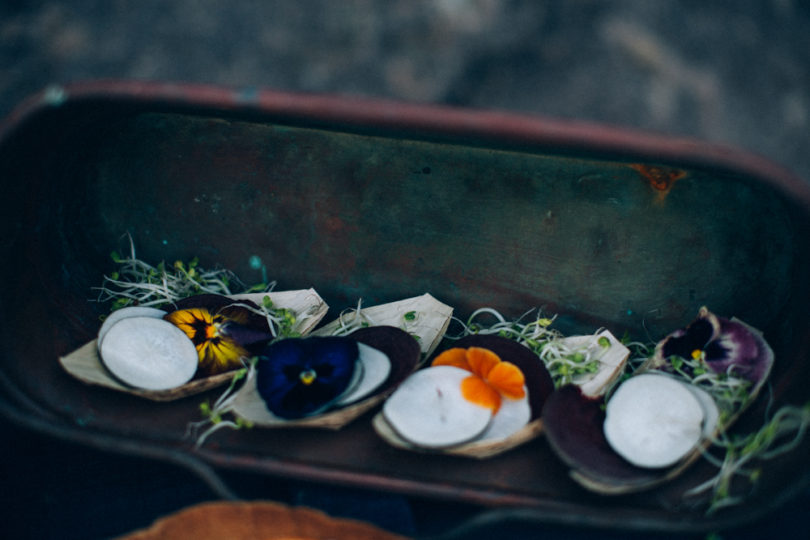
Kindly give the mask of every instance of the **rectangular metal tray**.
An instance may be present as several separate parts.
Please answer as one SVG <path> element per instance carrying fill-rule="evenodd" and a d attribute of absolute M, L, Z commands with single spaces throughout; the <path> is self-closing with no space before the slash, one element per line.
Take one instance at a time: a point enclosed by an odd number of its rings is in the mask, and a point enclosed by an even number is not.
<path fill-rule="evenodd" d="M 759 489 L 744 503 L 710 517 L 682 503 L 682 491 L 706 479 L 713 467 L 699 463 L 680 479 L 646 494 L 600 497 L 577 487 L 542 438 L 495 459 L 481 461 L 404 452 L 390 447 L 374 434 L 367 415 L 340 431 L 282 430 L 219 431 L 198 451 L 184 435 L 187 422 L 199 419 L 198 404 L 218 391 L 165 404 L 81 384 L 61 370 L 57 359 L 93 338 L 105 307 L 91 301 L 103 275 L 113 269 L 109 255 L 131 233 L 140 257 L 148 261 L 200 258 L 205 264 L 227 267 L 249 282 L 262 278 L 248 263 L 257 254 L 281 290 L 314 287 L 333 309 L 326 321 L 361 298 L 366 306 L 429 292 L 464 316 L 485 305 L 515 317 L 536 306 L 559 315 L 558 324 L 565 333 L 603 328 L 652 340 L 692 320 L 701 304 L 724 316 L 736 316 L 762 329 L 777 354 L 771 391 L 777 405 L 809 400 L 810 291 L 810 191 L 804 182 L 764 159 L 735 150 L 642 133 L 496 113 L 266 91 L 127 82 L 104 82 L 52 88 L 22 104 L 0 127 L 0 176 L 3 180 L 2 353 L 0 360 L 0 410 L 10 419 L 40 431 L 114 451 L 132 452 L 186 465 L 221 488 L 216 471 L 235 469 L 267 475 L 459 501 L 519 512 L 523 518 L 614 527 L 705 530 L 762 516 L 808 484 L 807 441 L 785 457 L 765 463 Z M 761 422 L 766 405 L 762 399 L 740 422 L 739 430 L 753 429 Z"/>

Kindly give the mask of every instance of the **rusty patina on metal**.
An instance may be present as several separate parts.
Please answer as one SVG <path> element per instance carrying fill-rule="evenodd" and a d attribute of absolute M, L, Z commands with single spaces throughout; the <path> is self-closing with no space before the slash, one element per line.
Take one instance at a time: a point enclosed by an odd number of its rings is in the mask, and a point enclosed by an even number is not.
<path fill-rule="evenodd" d="M 104 448 L 162 458 L 193 468 L 225 494 L 215 470 L 240 469 L 263 475 L 342 484 L 509 509 L 527 519 L 662 529 L 707 529 L 759 516 L 808 483 L 806 443 L 783 460 L 766 464 L 760 491 L 743 505 L 712 517 L 676 506 L 684 489 L 703 481 L 711 470 L 697 466 L 681 479 L 650 494 L 605 498 L 581 492 L 541 438 L 494 460 L 482 461 L 407 453 L 386 446 L 363 418 L 337 433 L 303 430 L 220 431 L 199 451 L 184 436 L 187 422 L 198 418 L 198 398 L 163 405 L 81 384 L 60 370 L 57 359 L 95 336 L 104 307 L 89 301 L 103 274 L 113 270 L 109 255 L 130 233 L 142 259 L 152 261 L 199 258 L 207 265 L 228 267 L 249 282 L 262 278 L 249 262 L 258 256 L 280 289 L 315 287 L 336 312 L 361 300 L 368 305 L 429 292 L 464 316 L 477 307 L 491 306 L 514 318 L 537 306 L 557 315 L 562 331 L 593 330 L 600 326 L 647 341 L 686 324 L 702 305 L 762 328 L 777 354 L 773 391 L 777 402 L 808 400 L 808 303 L 810 191 L 804 182 L 766 160 L 735 150 L 635 132 L 505 114 L 323 96 L 167 84 L 104 82 L 49 89 L 24 104 L 0 127 L 0 169 L 6 194 L 3 203 L 3 353 L 0 375 L 0 408 L 7 417 L 41 431 Z"/>

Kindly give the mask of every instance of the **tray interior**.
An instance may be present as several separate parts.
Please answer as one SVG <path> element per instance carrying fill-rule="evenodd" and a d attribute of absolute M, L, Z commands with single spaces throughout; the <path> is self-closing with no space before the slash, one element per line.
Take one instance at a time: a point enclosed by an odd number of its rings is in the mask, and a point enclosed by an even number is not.
<path fill-rule="evenodd" d="M 542 438 L 496 459 L 483 461 L 408 453 L 389 447 L 372 432 L 367 415 L 341 431 L 263 430 L 218 433 L 198 452 L 184 435 L 187 422 L 199 419 L 198 404 L 218 392 L 164 404 L 80 384 L 61 371 L 56 359 L 93 338 L 106 307 L 94 302 L 94 288 L 113 267 L 109 252 L 127 248 L 126 234 L 132 235 L 139 258 L 153 262 L 199 257 L 203 265 L 228 267 L 249 283 L 262 280 L 249 261 L 257 255 L 280 290 L 314 287 L 333 309 L 326 321 L 361 299 L 367 306 L 429 292 L 464 317 L 478 307 L 491 306 L 514 318 L 535 307 L 559 316 L 557 326 L 566 333 L 606 328 L 650 341 L 692 320 L 701 305 L 761 328 L 777 353 L 772 394 L 778 402 L 807 400 L 808 352 L 808 207 L 769 179 L 728 167 L 627 154 L 513 144 L 498 139 L 302 121 L 205 109 L 90 100 L 45 110 L 18 126 L 0 147 L 0 172 L 9 188 L 4 204 L 2 318 L 4 400 L 27 415 L 91 438 L 98 434 L 150 448 L 168 448 L 222 467 L 493 505 L 529 506 L 546 515 L 559 514 L 626 526 L 628 518 L 662 526 L 706 522 L 702 512 L 682 503 L 681 492 L 705 479 L 713 468 L 700 463 L 679 480 L 649 493 L 607 498 L 587 493 L 574 484 Z M 767 465 L 760 491 L 730 515 L 737 516 L 774 504 L 774 494 L 808 477 L 798 451 Z M 765 404 L 742 419 L 741 426 L 757 426 Z"/>

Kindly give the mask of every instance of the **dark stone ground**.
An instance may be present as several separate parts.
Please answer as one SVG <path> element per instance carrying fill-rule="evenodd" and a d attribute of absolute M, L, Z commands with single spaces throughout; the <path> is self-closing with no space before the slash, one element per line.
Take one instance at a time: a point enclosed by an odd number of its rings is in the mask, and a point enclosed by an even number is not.
<path fill-rule="evenodd" d="M 128 78 L 268 87 L 292 91 L 339 93 L 490 109 L 627 126 L 733 145 L 769 157 L 810 181 L 810 3 L 799 0 L 696 0 L 542 1 L 520 0 L 355 0 L 245 1 L 5 0 L 0 3 L 0 116 L 6 115 L 22 98 L 50 84 L 97 78 Z M 156 517 L 213 496 L 206 486 L 188 472 L 139 459 L 111 456 L 49 439 L 4 424 L 2 496 L 7 537 L 56 538 L 103 538 L 147 525 Z M 724 534 L 727 538 L 810 537 L 806 512 L 810 495 L 806 493 L 767 521 Z M 415 509 L 403 516 L 395 500 L 379 519 L 404 532 L 426 532 L 458 508 Z M 537 526 L 507 531 L 506 536 L 586 537 L 588 533 L 566 528 Z M 330 508 L 335 499 L 298 485 L 279 498 Z"/>

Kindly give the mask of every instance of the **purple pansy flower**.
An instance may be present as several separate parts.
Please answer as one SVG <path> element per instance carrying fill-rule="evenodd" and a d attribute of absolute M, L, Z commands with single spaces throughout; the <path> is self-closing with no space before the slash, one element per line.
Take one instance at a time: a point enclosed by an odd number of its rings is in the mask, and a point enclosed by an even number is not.
<path fill-rule="evenodd" d="M 685 328 L 673 332 L 657 344 L 654 359 L 654 366 L 665 369 L 670 366 L 669 359 L 673 357 L 680 357 L 685 359 L 702 360 L 708 368 L 717 373 L 730 372 L 755 384 L 764 380 L 769 374 L 774 358 L 773 352 L 758 330 L 738 320 L 721 318 L 710 312 L 705 306 L 699 310 L 698 318 Z"/>

